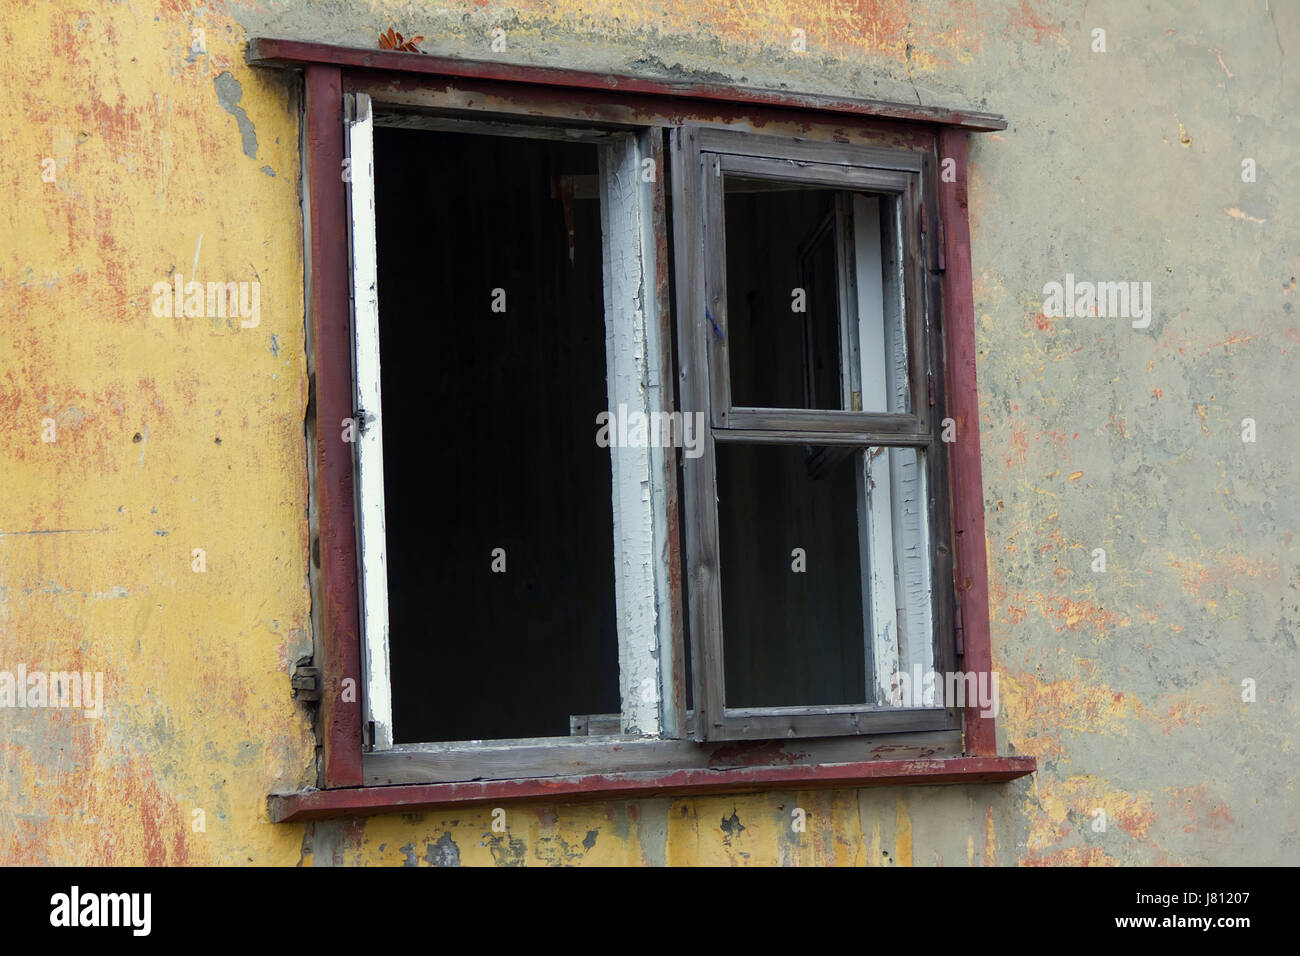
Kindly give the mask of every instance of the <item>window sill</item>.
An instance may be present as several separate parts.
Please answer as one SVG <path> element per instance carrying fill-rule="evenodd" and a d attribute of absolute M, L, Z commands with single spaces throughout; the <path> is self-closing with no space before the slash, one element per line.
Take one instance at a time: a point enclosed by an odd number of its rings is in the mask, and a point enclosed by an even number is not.
<path fill-rule="evenodd" d="M 777 789 L 847 788 L 909 784 L 1003 783 L 1033 773 L 1037 768 L 1033 756 L 966 756 L 941 759 L 880 760 L 837 764 L 748 767 L 720 770 L 694 769 L 660 773 L 619 773 L 508 780 L 348 788 L 273 794 L 267 799 L 270 821 L 277 823 L 389 813 L 412 813 L 440 808 L 507 801 L 572 801 L 742 792 Z"/>

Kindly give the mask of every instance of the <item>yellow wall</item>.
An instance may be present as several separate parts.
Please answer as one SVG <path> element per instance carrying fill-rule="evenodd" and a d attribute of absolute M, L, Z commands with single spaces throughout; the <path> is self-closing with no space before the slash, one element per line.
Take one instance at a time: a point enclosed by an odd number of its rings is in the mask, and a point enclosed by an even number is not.
<path fill-rule="evenodd" d="M 1293 784 L 1275 761 L 1294 762 L 1295 600 L 1295 424 L 1274 410 L 1293 378 L 1296 227 L 1275 206 L 1295 179 L 1295 82 L 1277 69 L 1278 49 L 1300 48 L 1293 14 L 1201 9 L 1175 24 L 1124 3 L 681 2 L 617 3 L 589 13 L 579 0 L 412 4 L 376 0 L 247 2 L 28 0 L 0 8 L 2 197 L 0 205 L 0 476 L 0 669 L 103 671 L 106 711 L 97 721 L 60 709 L 0 709 L 0 863 L 388 863 L 949 864 L 1296 861 Z M 493 25 L 509 30 L 505 59 L 670 76 L 720 75 L 738 82 L 1007 112 L 1013 128 L 972 142 L 972 204 L 995 658 L 1003 673 L 1000 748 L 1041 757 L 1036 778 L 1007 785 L 778 793 L 507 808 L 508 834 L 493 834 L 488 808 L 300 825 L 268 824 L 265 795 L 314 783 L 313 740 L 304 710 L 289 698 L 288 667 L 311 648 L 307 575 L 304 317 L 296 86 L 291 75 L 244 65 L 247 38 L 265 34 L 359 45 L 389 26 L 425 37 L 428 51 L 485 58 Z M 1041 284 L 1064 275 L 1066 259 L 1105 278 L 1158 280 L 1161 318 L 1148 336 L 1049 322 L 1038 312 Z M 154 316 L 151 288 L 179 271 L 188 279 L 261 282 L 261 323 Z M 1251 192 L 1236 180 L 1241 156 L 1256 155 L 1266 174 Z M 1241 417 L 1254 415 L 1268 437 L 1252 449 L 1235 439 Z M 1088 51 L 1092 25 L 1109 28 L 1109 60 Z M 1092 577 L 1088 554 L 1109 547 L 1113 573 Z M 1260 680 L 1259 703 L 1239 701 L 1242 676 Z M 791 27 L 807 30 L 809 53 L 788 50 Z M 807 833 L 790 830 L 792 808 L 808 811 Z M 1109 811 L 1109 832 L 1091 830 L 1095 807 Z M 192 571 L 194 548 L 206 551 L 206 572 Z M 206 53 L 193 52 L 194 28 L 205 30 Z"/>

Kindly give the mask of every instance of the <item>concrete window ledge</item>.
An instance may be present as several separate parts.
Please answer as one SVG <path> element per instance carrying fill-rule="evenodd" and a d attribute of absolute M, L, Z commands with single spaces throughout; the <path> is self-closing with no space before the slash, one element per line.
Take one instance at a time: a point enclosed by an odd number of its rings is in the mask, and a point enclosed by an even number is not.
<path fill-rule="evenodd" d="M 1035 772 L 1037 759 L 1031 756 L 966 756 L 942 759 L 879 760 L 855 763 L 750 767 L 717 770 L 693 769 L 662 773 L 635 773 L 561 776 L 521 779 L 313 790 L 268 796 L 268 810 L 271 822 L 284 823 L 326 818 L 413 812 L 502 801 L 576 801 L 741 792 L 778 789 L 851 788 L 872 786 L 983 783 L 1003 783 Z"/>

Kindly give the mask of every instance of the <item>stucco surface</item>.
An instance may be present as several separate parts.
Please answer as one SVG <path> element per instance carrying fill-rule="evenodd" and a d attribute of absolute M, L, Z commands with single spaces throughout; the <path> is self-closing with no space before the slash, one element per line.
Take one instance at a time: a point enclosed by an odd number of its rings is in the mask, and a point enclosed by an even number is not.
<path fill-rule="evenodd" d="M 7 863 L 753 864 L 1300 863 L 1296 788 L 1298 571 L 1295 382 L 1300 231 L 1295 222 L 1300 11 L 1294 3 L 800 1 L 422 3 L 355 0 L 237 2 L 16 0 L 0 10 L 3 175 L 0 179 L 0 418 L 0 668 L 103 671 L 104 715 L 96 721 L 64 709 L 0 709 L 0 861 Z M 264 35 L 359 45 L 391 26 L 443 54 L 991 110 L 1008 116 L 1007 131 L 971 137 L 971 215 L 994 664 L 1001 674 L 1000 750 L 1039 756 L 1037 775 L 1010 785 L 873 789 L 507 808 L 507 833 L 493 833 L 489 809 L 299 825 L 269 824 L 265 796 L 314 782 L 313 741 L 305 712 L 289 698 L 288 667 L 311 646 L 307 571 L 306 374 L 296 86 L 289 75 L 244 64 L 247 38 Z M 261 321 L 154 316 L 151 286 L 178 271 L 201 280 L 260 281 Z M 1043 285 L 1075 278 L 1152 283 L 1152 322 L 1043 315 Z M 791 831 L 792 808 L 808 812 L 807 832 Z M 806 30 L 807 53 L 791 50 L 791 30 Z M 1257 441 L 1242 442 L 1244 418 L 1255 420 Z M 1106 52 L 1092 52 L 1095 28 L 1105 29 Z M 1242 182 L 1245 158 L 1256 161 L 1256 181 Z M 505 29 L 506 50 L 490 49 L 495 28 Z M 1093 571 L 1094 549 L 1106 549 L 1106 571 Z M 1242 702 L 1244 679 L 1256 681 L 1256 700 Z"/>

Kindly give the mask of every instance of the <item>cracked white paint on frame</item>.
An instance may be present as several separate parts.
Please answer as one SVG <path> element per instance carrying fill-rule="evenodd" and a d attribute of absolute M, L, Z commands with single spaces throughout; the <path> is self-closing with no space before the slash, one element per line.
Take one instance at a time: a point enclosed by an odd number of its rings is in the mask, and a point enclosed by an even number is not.
<path fill-rule="evenodd" d="M 902 701 L 896 679 L 900 668 L 910 673 L 915 664 L 928 674 L 933 662 L 930 560 L 924 462 L 924 453 L 914 448 L 871 448 L 865 456 L 862 492 L 865 497 L 860 526 L 861 552 L 866 579 L 864 613 L 870 632 L 874 674 L 868 675 L 877 703 L 918 706 L 922 701 Z M 853 242 L 859 328 L 863 410 L 871 412 L 906 412 L 909 392 L 908 365 L 901 278 L 886 284 L 885 269 L 895 276 L 902 263 L 901 236 L 896 230 L 888 257 L 881 241 L 881 203 L 891 200 L 855 195 L 853 199 Z"/>
<path fill-rule="evenodd" d="M 351 243 L 354 353 L 355 369 L 355 433 L 358 475 L 357 486 L 360 546 L 364 699 L 365 720 L 373 727 L 372 750 L 390 749 L 393 742 L 389 647 L 382 429 L 373 148 L 373 119 L 368 95 L 350 93 L 347 141 L 350 174 L 347 192 Z"/>
<path fill-rule="evenodd" d="M 622 733 L 644 736 L 677 735 L 663 702 L 671 673 L 670 643 L 670 625 L 665 474 L 665 455 L 672 453 L 651 439 L 644 448 L 611 446 L 615 590 L 618 630 Z M 653 261 L 654 238 L 650 212 L 652 192 L 640 177 L 642 155 L 636 137 L 628 134 L 601 148 L 600 163 L 608 409 L 649 413 L 665 409 L 653 281 L 647 281 L 645 263 Z"/>

